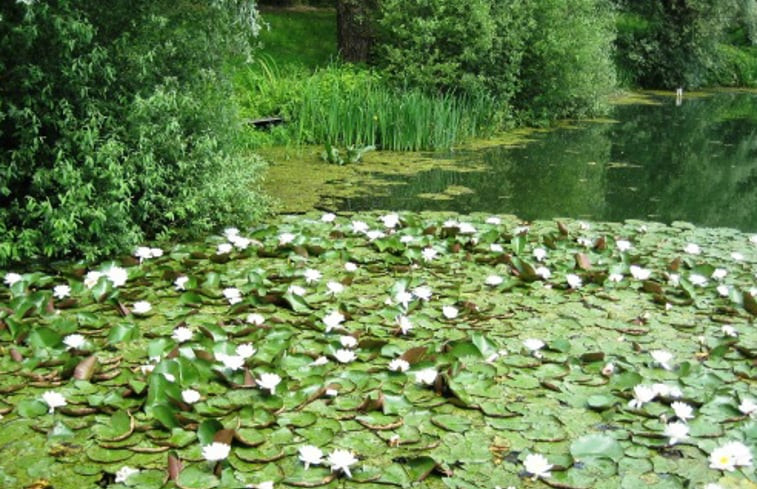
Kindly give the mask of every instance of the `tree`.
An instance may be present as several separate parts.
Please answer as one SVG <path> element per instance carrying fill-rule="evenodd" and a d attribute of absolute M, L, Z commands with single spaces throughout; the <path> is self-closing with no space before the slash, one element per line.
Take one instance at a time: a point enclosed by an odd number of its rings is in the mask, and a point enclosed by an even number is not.
<path fill-rule="evenodd" d="M 336 0 L 338 47 L 341 57 L 347 62 L 367 62 L 371 60 L 376 34 L 374 22 L 376 13 L 378 9 L 378 0 Z"/>

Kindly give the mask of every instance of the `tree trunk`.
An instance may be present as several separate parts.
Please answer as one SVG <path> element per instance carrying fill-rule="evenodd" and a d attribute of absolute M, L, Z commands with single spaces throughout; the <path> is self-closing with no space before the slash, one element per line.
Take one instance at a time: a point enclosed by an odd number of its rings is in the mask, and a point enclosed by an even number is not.
<path fill-rule="evenodd" d="M 349 62 L 366 62 L 370 61 L 375 38 L 374 19 L 377 9 L 378 0 L 336 0 L 338 47 L 342 59 Z"/>

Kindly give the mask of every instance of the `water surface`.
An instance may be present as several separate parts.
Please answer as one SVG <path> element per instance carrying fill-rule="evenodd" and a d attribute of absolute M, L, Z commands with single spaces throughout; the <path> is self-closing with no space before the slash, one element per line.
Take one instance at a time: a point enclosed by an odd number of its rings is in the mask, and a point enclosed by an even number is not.
<path fill-rule="evenodd" d="M 531 142 L 515 147 L 491 147 L 486 149 L 458 151 L 452 157 L 464 167 L 476 166 L 476 171 L 459 172 L 447 165 L 410 174 L 373 173 L 372 177 L 390 183 L 379 192 L 338 199 L 339 210 L 443 210 L 465 212 L 511 213 L 528 220 L 570 217 L 609 221 L 621 221 L 629 218 L 648 219 L 665 222 L 681 220 L 708 227 L 731 227 L 751 232 L 757 230 L 757 95 L 750 93 L 716 93 L 705 97 L 686 97 L 679 106 L 674 97 L 652 96 L 653 104 L 617 105 L 610 116 L 612 122 L 580 122 L 569 127 L 533 134 Z"/>

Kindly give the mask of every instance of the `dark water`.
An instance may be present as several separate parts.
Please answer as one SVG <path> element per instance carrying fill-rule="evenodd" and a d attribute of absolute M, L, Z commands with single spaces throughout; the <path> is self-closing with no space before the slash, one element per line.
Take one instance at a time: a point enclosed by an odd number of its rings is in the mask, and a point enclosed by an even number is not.
<path fill-rule="evenodd" d="M 615 221 L 633 218 L 669 222 L 682 220 L 705 226 L 727 226 L 751 232 L 757 231 L 757 94 L 721 93 L 703 98 L 687 98 L 677 107 L 673 97 L 659 97 L 660 105 L 617 105 L 610 116 L 618 123 L 580 123 L 573 129 L 561 129 L 534 135 L 534 141 L 518 148 L 497 147 L 473 152 L 460 152 L 454 156 L 464 162 L 471 159 L 485 163 L 486 171 L 468 173 L 440 170 L 422 172 L 412 176 L 385 176 L 405 183 L 390 187 L 388 196 L 344 199 L 340 204 L 342 210 L 390 209 L 395 210 L 444 210 L 467 212 L 513 213 L 524 219 L 567 217 Z M 418 198 L 418 194 L 437 194 L 455 186 L 469 187 L 473 192 L 440 201 Z"/>

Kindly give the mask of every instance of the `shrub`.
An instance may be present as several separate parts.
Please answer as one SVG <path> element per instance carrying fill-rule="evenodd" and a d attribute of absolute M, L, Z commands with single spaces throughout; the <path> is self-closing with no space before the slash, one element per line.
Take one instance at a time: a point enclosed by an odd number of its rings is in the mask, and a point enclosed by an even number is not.
<path fill-rule="evenodd" d="M 237 126 L 235 108 L 229 105 L 231 91 L 222 69 L 229 56 L 247 56 L 246 45 L 254 17 L 253 5 L 249 1 L 223 0 L 212 4 L 196 1 L 149 1 L 79 2 L 72 0 L 29 2 L 4 2 L 0 7 L 0 159 L 4 163 L 0 168 L 0 264 L 18 260 L 69 255 L 91 258 L 121 251 L 146 238 L 178 228 L 191 232 L 221 225 L 223 221 L 257 215 L 263 204 L 250 187 L 230 186 L 231 174 L 242 185 L 251 185 L 260 167 L 258 160 L 245 157 L 233 135 Z"/>

